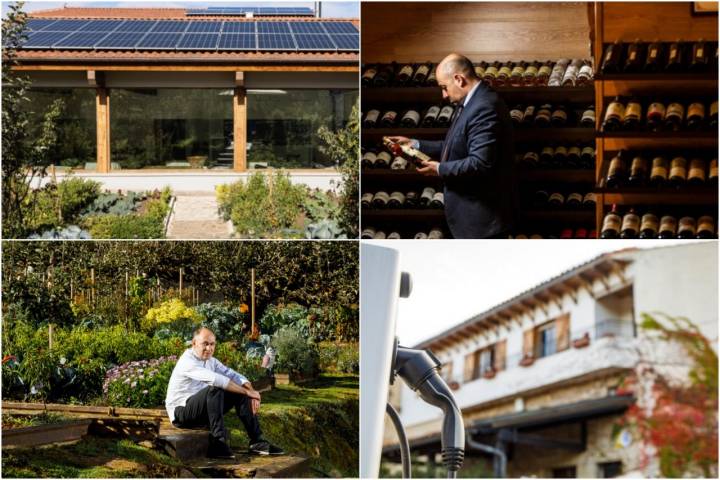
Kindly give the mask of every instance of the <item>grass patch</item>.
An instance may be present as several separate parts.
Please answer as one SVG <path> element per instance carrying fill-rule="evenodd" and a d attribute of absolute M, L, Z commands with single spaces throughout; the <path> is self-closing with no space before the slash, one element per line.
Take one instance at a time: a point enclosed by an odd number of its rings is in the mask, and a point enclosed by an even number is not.
<path fill-rule="evenodd" d="M 31 427 L 35 426 L 61 423 L 72 419 L 70 419 L 59 414 L 51 412 L 44 412 L 39 415 L 24 416 L 4 414 L 2 416 L 2 426 L 3 430 L 7 429 Z"/>

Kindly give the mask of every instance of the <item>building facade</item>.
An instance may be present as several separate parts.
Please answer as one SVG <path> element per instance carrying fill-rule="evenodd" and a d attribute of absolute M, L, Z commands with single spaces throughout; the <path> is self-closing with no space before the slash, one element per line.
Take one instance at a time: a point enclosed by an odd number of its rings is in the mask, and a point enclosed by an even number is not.
<path fill-rule="evenodd" d="M 178 190 L 210 188 L 262 168 L 289 169 L 294 179 L 313 186 L 328 188 L 330 180 L 338 180 L 337 166 L 322 150 L 317 131 L 322 126 L 334 130 L 345 125 L 358 98 L 358 19 L 329 19 L 297 14 L 263 16 L 208 9 L 204 14 L 178 8 L 66 8 L 33 12 L 28 21 L 28 38 L 18 51 L 16 72 L 27 75 L 32 82 L 31 107 L 39 118 L 58 98 L 63 102 L 57 123 L 61 140 L 51 156 L 58 173 L 73 170 L 76 175 L 94 178 L 114 189 L 130 182 L 137 190 L 167 184 Z"/>
<path fill-rule="evenodd" d="M 640 440 L 635 431 L 613 430 L 628 407 L 638 400 L 621 390 L 623 381 L 641 359 L 682 380 L 687 371 L 687 358 L 674 346 L 655 340 L 639 327 L 642 314 L 655 312 L 690 318 L 717 347 L 718 278 L 717 273 L 718 249 L 714 242 L 642 250 L 628 250 L 600 256 L 542 284 L 427 341 L 415 348 L 430 348 L 443 363 L 442 374 L 453 389 L 472 439 L 502 449 L 508 457 L 507 477 L 615 477 L 641 470 Z M 396 383 L 390 399 L 399 409 L 414 453 L 428 454 L 431 463 L 439 449 L 440 411 L 427 405 L 411 390 Z M 398 459 L 397 439 L 392 427 L 386 427 L 384 455 L 393 461 Z M 658 474 L 653 462 L 643 468 L 643 475 Z M 481 454 L 469 452 L 467 458 Z"/>

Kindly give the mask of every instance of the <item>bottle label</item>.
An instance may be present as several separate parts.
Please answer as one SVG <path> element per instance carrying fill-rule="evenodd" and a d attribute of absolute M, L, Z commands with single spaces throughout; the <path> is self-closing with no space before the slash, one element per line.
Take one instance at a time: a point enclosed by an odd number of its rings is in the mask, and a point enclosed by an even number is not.
<path fill-rule="evenodd" d="M 629 56 L 629 61 L 633 61 L 636 59 L 637 55 L 637 51 L 636 49 L 632 49 Z"/>
<path fill-rule="evenodd" d="M 420 119 L 420 114 L 416 111 L 412 110 L 408 110 L 410 111 L 406 112 L 402 119 L 402 121 L 408 120 L 412 120 L 416 125 L 418 123 Z"/>
<path fill-rule="evenodd" d="M 605 58 L 605 62 L 609 61 L 612 56 L 613 50 L 613 46 L 609 46 L 606 52 Z"/>
<path fill-rule="evenodd" d="M 679 225 L 678 232 L 690 231 L 692 235 L 695 235 L 696 229 L 696 223 L 694 218 L 690 217 L 682 217 L 679 222 Z"/>
<path fill-rule="evenodd" d="M 557 156 L 567 156 L 568 152 L 566 147 L 564 146 L 559 146 L 555 148 L 554 155 Z"/>
<path fill-rule="evenodd" d="M 382 231 L 377 231 L 374 236 L 373 239 L 381 240 L 386 239 L 386 234 Z"/>
<path fill-rule="evenodd" d="M 406 168 L 408 164 L 408 163 L 406 159 L 402 157 L 397 157 L 392 161 L 391 168 L 391 169 L 398 170 L 402 170 Z"/>
<path fill-rule="evenodd" d="M 674 234 L 677 228 L 677 222 L 675 218 L 671 216 L 662 216 L 660 224 L 660 231 L 666 231 L 670 232 Z"/>
<path fill-rule="evenodd" d="M 485 75 L 485 69 L 481 66 L 475 66 L 474 69 L 477 76 L 481 78 Z"/>
<path fill-rule="evenodd" d="M 658 225 L 658 219 L 656 215 L 650 214 L 645 214 L 642 218 L 640 229 L 642 231 L 646 230 L 650 230 L 657 233 Z"/>
<path fill-rule="evenodd" d="M 553 147 L 551 146 L 547 146 L 543 148 L 541 152 L 541 155 L 544 155 L 553 156 L 555 151 Z"/>
<path fill-rule="evenodd" d="M 697 102 L 689 105 L 687 113 L 687 117 L 689 118 L 692 116 L 699 116 L 701 119 L 704 118 L 705 110 L 705 106 L 701 103 Z"/>
<path fill-rule="evenodd" d="M 541 106 L 537 113 L 536 118 L 537 119 L 541 119 L 549 120 L 551 116 L 552 113 L 550 109 L 550 106 Z"/>
<path fill-rule="evenodd" d="M 415 77 L 417 77 L 421 75 L 426 77 L 429 71 L 429 66 L 424 64 L 419 67 L 415 74 Z"/>
<path fill-rule="evenodd" d="M 512 119 L 516 120 L 518 123 L 523 121 L 523 111 L 518 109 L 514 109 L 510 111 L 510 115 Z"/>
<path fill-rule="evenodd" d="M 440 117 L 446 117 L 449 119 L 452 115 L 454 109 L 453 107 L 448 105 L 448 106 L 443 107 L 441 111 L 440 112 Z"/>
<path fill-rule="evenodd" d="M 690 167 L 688 173 L 688 178 L 694 178 L 699 179 L 705 181 L 705 162 L 701 159 L 695 158 L 690 161 Z"/>
<path fill-rule="evenodd" d="M 711 178 L 717 178 L 718 176 L 718 160 L 719 159 L 715 158 L 710 161 L 708 177 Z"/>
<path fill-rule="evenodd" d="M 669 58 L 671 61 L 675 59 L 677 57 L 678 51 L 677 45 L 673 44 L 670 48 Z"/>
<path fill-rule="evenodd" d="M 569 203 L 572 199 L 573 200 L 577 202 L 580 203 L 583 201 L 583 197 L 582 194 L 575 192 L 573 193 L 571 193 L 568 197 L 568 201 Z"/>
<path fill-rule="evenodd" d="M 606 114 L 605 118 L 606 120 L 610 118 L 617 117 L 620 121 L 624 116 L 625 112 L 625 108 L 622 103 L 613 101 L 609 105 Z"/>
<path fill-rule="evenodd" d="M 378 191 L 380 192 L 376 192 L 373 198 L 373 201 L 377 203 L 382 203 L 382 204 L 386 203 L 389 199 L 389 195 L 387 193 L 383 191 Z"/>
<path fill-rule="evenodd" d="M 523 118 L 525 119 L 525 118 L 529 119 L 532 118 L 535 112 L 535 106 L 533 105 L 529 105 L 525 110 Z"/>
<path fill-rule="evenodd" d="M 654 47 L 650 49 L 649 56 L 651 59 L 655 59 L 657 57 L 658 53 L 658 48 Z"/>
<path fill-rule="evenodd" d="M 429 233 L 427 238 L 430 239 L 441 239 L 443 238 L 443 234 L 441 230 L 437 229 L 432 229 Z"/>
<path fill-rule="evenodd" d="M 540 160 L 539 159 L 537 152 L 531 151 L 529 151 L 525 153 L 523 157 L 523 161 L 529 163 L 536 163 Z"/>
<path fill-rule="evenodd" d="M 632 213 L 628 213 L 623 218 L 621 230 L 623 231 L 628 229 L 633 230 L 637 232 L 639 228 L 640 224 L 640 219 L 637 214 Z"/>
<path fill-rule="evenodd" d="M 718 114 L 718 102 L 716 101 L 714 102 L 712 102 L 710 106 L 710 115 L 713 116 Z"/>
<path fill-rule="evenodd" d="M 564 110 L 560 109 L 553 111 L 552 117 L 557 119 L 566 120 L 567 120 L 567 114 Z"/>
<path fill-rule="evenodd" d="M 381 113 L 377 110 L 372 110 L 368 112 L 368 113 L 365 120 L 371 122 L 376 122 L 378 117 Z"/>
<path fill-rule="evenodd" d="M 583 203 L 588 204 L 592 204 L 596 203 L 596 197 L 595 193 L 591 192 L 590 192 L 585 195 L 583 199 Z"/>
<path fill-rule="evenodd" d="M 361 233 L 362 238 L 369 239 L 374 238 L 375 232 L 376 231 L 372 228 L 364 228 L 362 234 Z"/>
<path fill-rule="evenodd" d="M 486 70 L 485 72 L 485 76 L 489 76 L 496 77 L 498 73 L 497 67 L 493 66 L 489 66 Z"/>
<path fill-rule="evenodd" d="M 394 122 L 395 119 L 397 115 L 398 114 L 394 111 L 389 111 L 385 113 L 382 118 L 382 121 L 385 121 Z"/>
<path fill-rule="evenodd" d="M 687 169 L 686 168 L 687 163 L 685 158 L 681 157 L 677 157 L 671 160 L 670 176 L 673 177 L 677 176 L 682 178 L 686 178 Z"/>
<path fill-rule="evenodd" d="M 522 76 L 525 70 L 521 65 L 516 65 L 512 70 L 511 75 L 514 76 Z"/>
<path fill-rule="evenodd" d="M 648 119 L 652 116 L 657 116 L 661 119 L 664 119 L 666 110 L 664 104 L 655 102 L 650 104 L 648 108 Z"/>
<path fill-rule="evenodd" d="M 595 155 L 595 151 L 594 147 L 590 146 L 587 146 L 583 148 L 581 154 L 583 156 L 593 156 Z"/>
<path fill-rule="evenodd" d="M 440 112 L 440 108 L 437 106 L 433 106 L 428 109 L 428 110 L 425 116 L 425 120 L 434 120 Z"/>
<path fill-rule="evenodd" d="M 666 159 L 662 157 L 656 157 L 653 161 L 652 165 L 651 176 L 654 177 L 658 176 L 663 178 L 667 178 L 668 171 Z"/>
<path fill-rule="evenodd" d="M 372 163 L 370 164 L 375 163 L 375 162 L 377 158 L 376 154 L 372 152 L 366 152 L 363 156 L 362 160 L 365 161 Z"/>
<path fill-rule="evenodd" d="M 524 77 L 533 77 L 537 75 L 538 71 L 538 67 L 534 65 L 530 65 L 525 69 L 524 73 Z"/>
<path fill-rule="evenodd" d="M 568 156 L 577 156 L 579 157 L 581 155 L 581 151 L 580 147 L 576 146 L 573 146 L 568 149 Z"/>
<path fill-rule="evenodd" d="M 361 78 L 371 80 L 375 77 L 376 73 L 377 75 L 377 70 L 374 68 L 368 68 L 363 75 L 363 77 Z"/>
<path fill-rule="evenodd" d="M 538 75 L 541 76 L 548 76 L 550 75 L 552 71 L 552 67 L 548 65 L 542 65 L 538 71 Z"/>
<path fill-rule="evenodd" d="M 435 193 L 435 190 L 431 187 L 426 187 L 423 191 L 421 195 L 421 197 L 426 199 L 430 201 Z"/>
<path fill-rule="evenodd" d="M 602 231 L 609 230 L 619 231 L 621 226 L 621 219 L 617 214 L 613 213 L 608 213 L 605 217 L 603 222 Z"/>
<path fill-rule="evenodd" d="M 645 172 L 647 169 L 647 163 L 644 157 L 637 156 L 633 158 L 631 166 L 631 174 L 636 175 L 641 172 Z"/>
<path fill-rule="evenodd" d="M 640 103 L 634 102 L 629 102 L 626 108 L 624 118 L 626 119 L 630 118 L 634 118 L 638 120 L 641 118 L 641 107 Z"/>
<path fill-rule="evenodd" d="M 413 67 L 410 65 L 404 65 L 398 74 L 398 76 L 404 76 L 402 75 L 408 76 L 408 77 L 412 75 L 413 71 Z"/>
<path fill-rule="evenodd" d="M 595 113 L 594 109 L 589 109 L 584 111 L 581 118 L 581 122 L 587 122 L 591 120 L 594 124 L 595 120 Z"/>
<path fill-rule="evenodd" d="M 555 192 L 556 193 L 551 194 L 549 198 L 549 201 L 557 201 L 560 203 L 564 203 L 564 197 L 561 193 Z"/>
<path fill-rule="evenodd" d="M 437 202 L 443 203 L 444 200 L 444 196 L 443 192 L 436 192 L 432 197 L 432 201 Z"/>
<path fill-rule="evenodd" d="M 696 49 L 696 58 L 698 58 L 699 59 L 704 57 L 704 50 L 702 46 Z"/>
<path fill-rule="evenodd" d="M 377 161 L 380 162 L 384 162 L 384 163 L 388 164 L 392 161 L 392 157 L 389 152 L 383 151 L 377 155 Z"/>
<path fill-rule="evenodd" d="M 705 231 L 713 234 L 715 229 L 714 224 L 713 218 L 710 216 L 703 216 L 698 219 L 697 228 L 697 233 Z"/>
<path fill-rule="evenodd" d="M 498 76 L 510 76 L 511 72 L 511 70 L 509 66 L 505 66 L 501 67 L 498 73 Z"/>
<path fill-rule="evenodd" d="M 578 74 L 579 77 L 585 77 L 589 78 L 593 76 L 593 69 L 591 65 L 587 64 L 581 67 Z"/>
<path fill-rule="evenodd" d="M 366 193 L 362 195 L 361 203 L 369 203 L 372 201 L 373 195 L 372 193 Z"/>
<path fill-rule="evenodd" d="M 666 113 L 666 117 L 675 116 L 679 117 L 682 120 L 684 113 L 684 108 L 682 104 L 678 103 L 671 103 L 668 107 Z"/>
<path fill-rule="evenodd" d="M 389 198 L 398 202 L 401 204 L 403 204 L 405 200 L 405 196 L 402 192 L 396 191 L 391 194 Z"/>
<path fill-rule="evenodd" d="M 616 174 L 619 170 L 623 170 L 623 166 L 621 158 L 618 156 L 614 157 L 613 157 L 610 163 L 608 171 L 608 176 L 610 176 Z"/>

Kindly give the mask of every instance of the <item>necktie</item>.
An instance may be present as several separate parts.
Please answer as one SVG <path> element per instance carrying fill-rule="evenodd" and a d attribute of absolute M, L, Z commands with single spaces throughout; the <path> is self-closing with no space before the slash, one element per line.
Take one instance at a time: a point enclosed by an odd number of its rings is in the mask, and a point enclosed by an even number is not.
<path fill-rule="evenodd" d="M 442 153 L 440 162 L 446 161 L 449 152 L 449 148 L 450 140 L 452 137 L 457 120 L 461 114 L 464 107 L 461 103 L 456 109 L 454 113 L 453 119 L 449 128 L 446 136 L 445 143 Z"/>

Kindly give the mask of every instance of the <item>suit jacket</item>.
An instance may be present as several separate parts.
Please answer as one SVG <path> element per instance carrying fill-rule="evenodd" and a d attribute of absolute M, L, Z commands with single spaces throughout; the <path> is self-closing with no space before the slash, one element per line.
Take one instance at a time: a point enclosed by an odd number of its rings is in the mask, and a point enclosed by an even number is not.
<path fill-rule="evenodd" d="M 420 150 L 439 161 L 444 147 L 448 145 L 447 159 L 439 165 L 439 174 L 444 184 L 445 213 L 450 231 L 455 238 L 488 238 L 506 232 L 513 227 L 515 210 L 514 148 L 512 138 L 512 125 L 507 107 L 498 94 L 485 85 L 479 85 L 443 141 L 420 141 Z"/>

